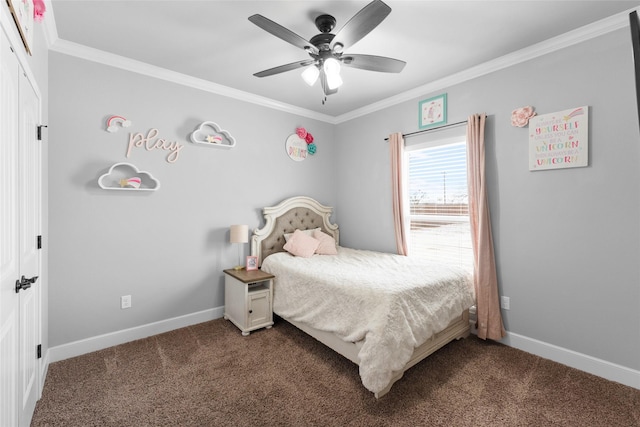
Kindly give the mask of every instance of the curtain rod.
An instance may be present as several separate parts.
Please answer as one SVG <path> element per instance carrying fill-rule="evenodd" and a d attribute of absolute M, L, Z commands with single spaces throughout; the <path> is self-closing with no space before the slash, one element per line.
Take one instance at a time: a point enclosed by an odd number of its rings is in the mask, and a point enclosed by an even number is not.
<path fill-rule="evenodd" d="M 442 129 L 450 127 L 457 126 L 464 124 L 467 124 L 468 122 L 466 119 L 465 121 L 455 122 L 457 123 L 448 124 L 428 129 L 413 132 L 406 134 L 402 134 L 403 138 L 413 136 L 415 135 L 433 131 Z M 388 137 L 383 140 L 388 141 L 389 139 Z"/>

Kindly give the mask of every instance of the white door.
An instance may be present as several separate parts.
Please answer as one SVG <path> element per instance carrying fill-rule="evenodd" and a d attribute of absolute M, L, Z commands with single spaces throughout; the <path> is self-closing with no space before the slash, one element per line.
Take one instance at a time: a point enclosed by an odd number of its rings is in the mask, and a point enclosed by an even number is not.
<path fill-rule="evenodd" d="M 19 135 L 18 129 L 19 69 L 18 62 L 4 34 L 0 29 L 0 426 L 18 426 L 19 389 L 18 382 L 19 356 L 19 295 L 15 291 L 15 282 L 20 277 L 19 242 L 18 145 Z"/>
<path fill-rule="evenodd" d="M 0 426 L 29 426 L 40 390 L 36 347 L 40 341 L 40 291 L 35 277 L 39 275 L 40 257 L 37 246 L 37 237 L 40 227 L 40 146 L 35 134 L 39 120 L 40 100 L 21 69 L 4 34 L 0 30 Z"/>
<path fill-rule="evenodd" d="M 38 236 L 40 232 L 40 144 L 37 138 L 37 127 L 40 122 L 40 101 L 25 74 L 20 72 L 19 121 L 20 125 L 19 152 L 19 205 L 20 277 L 25 284 L 19 293 L 20 327 L 20 354 L 19 395 L 23 397 L 19 407 L 20 413 L 20 425 L 29 426 L 36 402 L 39 396 L 37 347 L 40 342 L 40 281 L 40 256 L 38 246 Z"/>

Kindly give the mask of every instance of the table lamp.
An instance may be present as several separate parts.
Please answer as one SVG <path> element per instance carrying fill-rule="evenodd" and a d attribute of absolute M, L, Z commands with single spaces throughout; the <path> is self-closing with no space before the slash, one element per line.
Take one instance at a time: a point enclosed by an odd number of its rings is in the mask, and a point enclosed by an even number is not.
<path fill-rule="evenodd" d="M 240 270 L 244 268 L 242 261 L 241 251 L 243 246 L 239 245 L 248 242 L 248 225 L 231 225 L 230 230 L 230 242 L 238 244 L 238 257 L 239 261 L 237 266 L 233 268 L 236 270 Z"/>

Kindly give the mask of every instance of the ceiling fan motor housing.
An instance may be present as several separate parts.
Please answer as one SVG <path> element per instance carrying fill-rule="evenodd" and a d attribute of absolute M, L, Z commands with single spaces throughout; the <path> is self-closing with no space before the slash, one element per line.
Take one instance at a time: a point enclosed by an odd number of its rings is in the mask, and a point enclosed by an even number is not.
<path fill-rule="evenodd" d="M 315 24 L 318 29 L 321 33 L 311 38 L 309 41 L 312 44 L 321 52 L 331 51 L 330 44 L 333 39 L 334 39 L 335 35 L 331 33 L 336 24 L 336 19 L 330 15 L 325 14 L 318 16 L 315 20 Z"/>
<path fill-rule="evenodd" d="M 328 33 L 332 31 L 336 24 L 336 20 L 333 16 L 326 14 L 318 16 L 315 20 L 315 24 L 319 31 L 324 33 Z"/>
<path fill-rule="evenodd" d="M 329 33 L 321 33 L 311 38 L 309 41 L 312 44 L 320 51 L 330 51 L 330 44 L 333 39 L 336 35 Z"/>

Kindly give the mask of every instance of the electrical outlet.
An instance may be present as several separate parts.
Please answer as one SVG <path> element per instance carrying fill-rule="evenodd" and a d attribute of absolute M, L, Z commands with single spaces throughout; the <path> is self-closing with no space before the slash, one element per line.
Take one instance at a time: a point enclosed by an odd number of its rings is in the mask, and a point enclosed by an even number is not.
<path fill-rule="evenodd" d="M 510 298 L 506 296 L 501 296 L 501 308 L 505 310 L 510 310 Z"/>
<path fill-rule="evenodd" d="M 132 304 L 131 295 L 127 295 L 125 296 L 121 296 L 121 309 L 124 309 L 131 308 Z"/>

